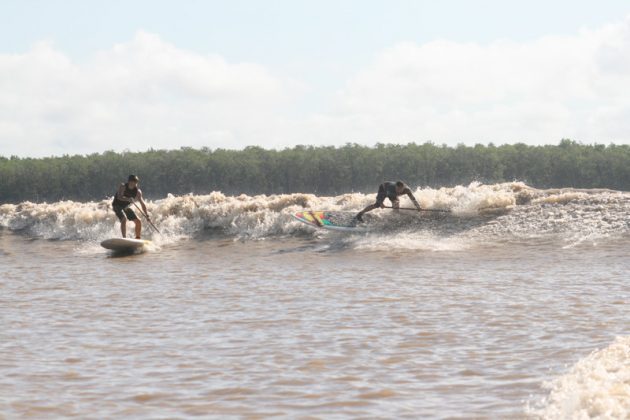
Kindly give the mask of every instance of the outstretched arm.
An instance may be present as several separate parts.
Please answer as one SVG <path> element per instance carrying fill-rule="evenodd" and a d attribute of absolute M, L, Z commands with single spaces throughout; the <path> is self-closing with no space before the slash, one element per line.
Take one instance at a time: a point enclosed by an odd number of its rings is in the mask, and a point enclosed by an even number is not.
<path fill-rule="evenodd" d="M 407 189 L 407 194 L 410 199 L 418 210 L 419 212 L 421 209 L 421 208 L 418 202 L 413 194 L 410 189 Z"/>

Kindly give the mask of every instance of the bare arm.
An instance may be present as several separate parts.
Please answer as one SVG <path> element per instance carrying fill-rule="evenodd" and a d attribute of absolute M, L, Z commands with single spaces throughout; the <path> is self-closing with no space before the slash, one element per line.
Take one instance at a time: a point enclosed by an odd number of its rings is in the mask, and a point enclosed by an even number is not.
<path fill-rule="evenodd" d="M 418 202 L 413 194 L 409 188 L 408 187 L 406 192 L 408 196 L 418 210 L 421 210 L 421 208 Z"/>
<path fill-rule="evenodd" d="M 148 218 L 148 211 L 145 202 L 144 202 L 142 193 L 140 189 L 138 189 L 137 197 L 137 201 L 139 201 L 141 205 L 143 211 Z"/>

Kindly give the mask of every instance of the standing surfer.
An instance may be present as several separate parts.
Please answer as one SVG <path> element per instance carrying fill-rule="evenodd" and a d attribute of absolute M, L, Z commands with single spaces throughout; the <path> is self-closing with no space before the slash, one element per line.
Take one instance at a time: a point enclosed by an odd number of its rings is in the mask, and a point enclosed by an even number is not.
<path fill-rule="evenodd" d="M 380 207 L 380 208 L 384 208 L 384 199 L 388 197 L 392 204 L 392 208 L 397 209 L 400 207 L 400 202 L 398 197 L 404 194 L 408 196 L 419 211 L 422 209 L 410 189 L 404 182 L 400 181 L 395 182 L 389 181 L 381 184 L 379 187 L 375 203 L 368 206 L 358 213 L 355 217 L 358 221 L 363 221 L 362 216 L 365 213 Z"/>
<path fill-rule="evenodd" d="M 141 221 L 130 207 L 130 205 L 136 201 L 140 203 L 143 211 L 149 221 L 148 212 L 141 191 L 138 187 L 139 179 L 136 175 L 129 175 L 127 183 L 121 183 L 114 197 L 112 204 L 113 209 L 121 224 L 121 229 L 122 237 L 126 239 L 126 224 L 127 220 L 135 222 L 135 235 L 136 239 L 141 239 L 141 233 L 142 225 Z"/>

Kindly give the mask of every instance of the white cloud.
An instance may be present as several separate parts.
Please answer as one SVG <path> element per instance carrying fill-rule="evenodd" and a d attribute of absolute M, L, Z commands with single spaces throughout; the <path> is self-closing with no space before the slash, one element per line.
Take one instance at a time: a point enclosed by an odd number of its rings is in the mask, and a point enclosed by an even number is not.
<path fill-rule="evenodd" d="M 275 118 L 275 112 L 287 104 L 296 86 L 290 82 L 277 79 L 260 65 L 245 63 L 233 64 L 216 55 L 202 55 L 178 49 L 155 35 L 139 32 L 131 42 L 114 46 L 111 50 L 99 52 L 85 62 L 73 62 L 49 43 L 41 43 L 23 55 L 0 56 L 0 155 L 43 155 L 67 153 L 86 153 L 111 149 L 143 150 L 152 147 L 176 148 L 184 145 L 236 147 L 249 143 L 245 139 L 258 140 L 253 135 Z"/>
<path fill-rule="evenodd" d="M 74 61 L 44 41 L 22 55 L 0 55 L 0 155 L 42 155 L 132 149 L 192 147 L 241 147 L 252 144 L 270 147 L 298 144 L 341 144 L 349 140 L 371 144 L 380 141 L 492 142 L 556 143 L 560 138 L 569 137 L 589 142 L 630 142 L 630 24 L 630 19 L 594 30 L 583 30 L 573 36 L 551 36 L 524 43 L 501 40 L 485 45 L 437 40 L 426 44 L 400 43 L 375 55 L 374 60 L 354 75 L 339 92 L 318 92 L 300 82 L 278 77 L 263 66 L 253 63 L 231 63 L 217 55 L 204 55 L 176 48 L 156 35 L 139 32 L 133 40 L 97 53 L 84 61 Z M 309 114 L 303 106 L 312 97 L 320 103 L 319 112 Z M 329 97 L 328 103 L 321 104 L 321 97 Z"/>
<path fill-rule="evenodd" d="M 524 141 L 530 143 L 558 142 L 560 138 L 568 137 L 590 141 L 630 141 L 630 98 L 627 94 L 630 90 L 630 17 L 623 22 L 594 30 L 583 30 L 575 36 L 547 37 L 528 43 L 499 41 L 486 45 L 436 41 L 421 45 L 403 43 L 379 53 L 371 64 L 355 76 L 338 95 L 334 111 L 321 116 L 315 124 L 328 131 L 335 124 L 339 133 L 351 133 L 350 138 L 393 140 L 430 140 L 449 143 L 483 141 L 505 142 Z"/>

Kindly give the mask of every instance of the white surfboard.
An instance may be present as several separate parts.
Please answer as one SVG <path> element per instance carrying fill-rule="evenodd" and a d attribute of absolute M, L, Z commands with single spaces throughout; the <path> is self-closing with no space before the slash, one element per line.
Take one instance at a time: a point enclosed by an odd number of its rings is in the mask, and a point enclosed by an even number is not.
<path fill-rule="evenodd" d="M 150 241 L 141 239 L 119 238 L 111 238 L 101 242 L 101 246 L 107 249 L 118 251 L 130 251 L 141 248 L 151 243 Z"/>

